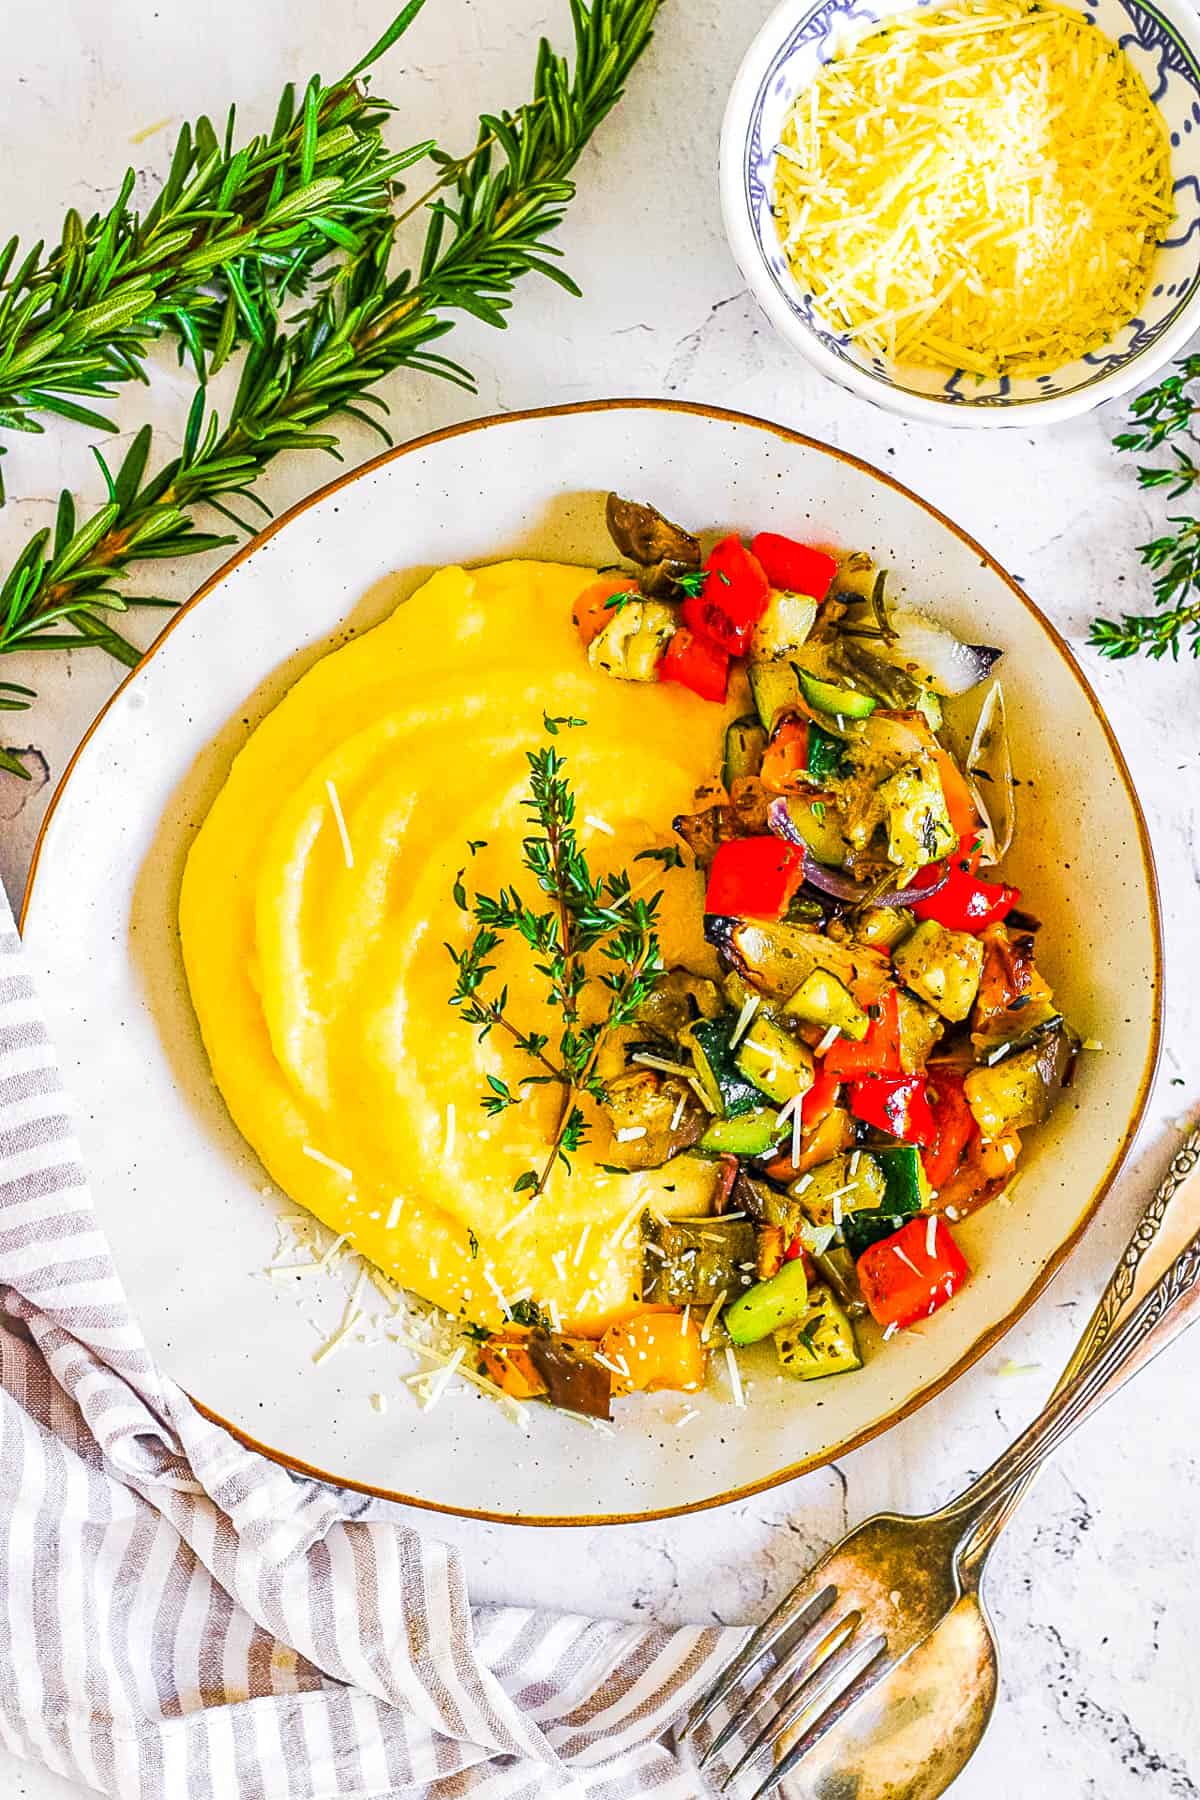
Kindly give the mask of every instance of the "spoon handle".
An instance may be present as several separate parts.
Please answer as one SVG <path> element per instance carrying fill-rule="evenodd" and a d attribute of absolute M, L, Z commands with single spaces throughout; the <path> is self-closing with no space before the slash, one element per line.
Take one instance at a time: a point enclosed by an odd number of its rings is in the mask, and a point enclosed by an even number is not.
<path fill-rule="evenodd" d="M 1193 1127 L 1176 1150 L 1164 1179 L 1142 1213 L 1053 1393 L 1059 1394 L 1076 1374 L 1090 1366 L 1122 1317 L 1146 1293 L 1171 1256 L 1200 1224 L 1200 1127 Z M 958 1560 L 965 1586 L 977 1586 L 992 1547 L 1037 1476 L 1036 1468 L 1012 1487 L 1003 1498 L 982 1517 L 964 1543 Z"/>
<path fill-rule="evenodd" d="M 995 1501 L 1008 1495 L 1025 1477 L 1035 1471 L 1079 1425 L 1200 1316 L 1200 1235 L 1198 1231 L 1162 1276 L 1100 1348 L 1090 1363 L 1064 1386 L 1013 1443 L 973 1484 L 939 1513 L 945 1519 L 978 1515 Z"/>

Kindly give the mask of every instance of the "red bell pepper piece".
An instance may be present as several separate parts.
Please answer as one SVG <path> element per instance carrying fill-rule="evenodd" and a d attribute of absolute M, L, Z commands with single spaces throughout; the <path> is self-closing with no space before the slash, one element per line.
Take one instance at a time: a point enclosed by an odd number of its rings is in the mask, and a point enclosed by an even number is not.
<path fill-rule="evenodd" d="M 1005 917 L 1020 900 L 1020 890 L 1007 884 L 982 881 L 975 874 L 980 850 L 972 838 L 963 837 L 956 852 L 949 860 L 949 872 L 947 882 L 927 899 L 916 902 L 911 909 L 917 920 L 933 920 L 949 929 L 977 934 Z"/>
<path fill-rule="evenodd" d="M 672 636 L 658 668 L 659 680 L 678 682 L 708 701 L 725 702 L 730 655 L 704 638 L 699 637 L 685 626 L 680 626 Z"/>
<path fill-rule="evenodd" d="M 837 1037 L 826 1053 L 821 1066 L 823 1073 L 840 1079 L 901 1073 L 898 991 L 890 986 L 873 1008 L 875 1014 L 865 1036 L 857 1042 L 845 1037 Z"/>
<path fill-rule="evenodd" d="M 783 535 L 763 531 L 753 539 L 751 549 L 763 567 L 771 586 L 814 598 L 819 602 L 826 598 L 837 569 L 836 558 Z"/>
<path fill-rule="evenodd" d="M 931 1187 L 937 1192 L 953 1176 L 968 1145 L 976 1134 L 978 1127 L 965 1097 L 962 1073 L 939 1070 L 928 1077 L 928 1096 L 931 1104 L 935 1129 L 934 1141 L 922 1154 L 924 1170 Z"/>
<path fill-rule="evenodd" d="M 719 915 L 776 918 L 782 915 L 803 880 L 803 856 L 800 850 L 772 836 L 732 839 L 719 846 L 710 869 L 705 902 L 705 912 Z"/>
<path fill-rule="evenodd" d="M 809 1130 L 826 1117 L 836 1104 L 841 1082 L 840 1077 L 823 1069 L 816 1074 L 813 1082 L 802 1098 L 800 1111 L 802 1130 Z"/>
<path fill-rule="evenodd" d="M 877 1076 L 853 1082 L 850 1089 L 850 1110 L 860 1120 L 906 1143 L 927 1147 L 932 1145 L 936 1136 L 936 1128 L 926 1089 L 926 1077 L 921 1075 L 903 1076 Z"/>
<path fill-rule="evenodd" d="M 856 1269 L 863 1295 L 875 1321 L 885 1327 L 903 1328 L 931 1315 L 949 1300 L 967 1278 L 970 1269 L 949 1228 L 938 1215 L 913 1217 L 900 1231 L 871 1245 L 857 1261 Z"/>
<path fill-rule="evenodd" d="M 731 655 L 745 655 L 754 627 L 766 609 L 770 594 L 770 585 L 759 561 L 741 542 L 737 535 L 729 535 L 715 546 L 704 563 L 705 580 L 701 592 L 687 595 L 682 610 L 683 624 Z"/>

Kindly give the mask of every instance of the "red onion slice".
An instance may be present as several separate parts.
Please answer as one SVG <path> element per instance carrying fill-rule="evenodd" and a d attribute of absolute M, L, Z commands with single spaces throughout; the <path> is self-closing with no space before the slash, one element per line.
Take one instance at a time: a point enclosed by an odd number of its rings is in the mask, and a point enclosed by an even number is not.
<path fill-rule="evenodd" d="M 865 899 L 870 888 L 843 871 L 831 869 L 816 859 L 792 819 L 786 797 L 781 796 L 771 801 L 767 811 L 770 830 L 785 841 L 803 849 L 803 872 L 805 882 L 824 894 L 844 902 L 855 903 Z M 891 890 L 874 896 L 872 904 L 879 907 L 901 907 L 913 905 L 938 893 L 949 879 L 949 866 L 931 864 L 922 874 L 928 876 L 935 868 L 939 871 L 933 880 L 920 880 L 904 888 Z"/>

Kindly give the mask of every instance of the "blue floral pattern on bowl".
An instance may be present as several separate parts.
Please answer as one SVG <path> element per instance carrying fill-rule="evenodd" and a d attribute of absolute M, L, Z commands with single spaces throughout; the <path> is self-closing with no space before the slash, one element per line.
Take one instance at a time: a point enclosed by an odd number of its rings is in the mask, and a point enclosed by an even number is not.
<path fill-rule="evenodd" d="M 1101 0 L 1084 15 L 1125 49 L 1163 115 L 1170 136 L 1177 216 L 1158 252 L 1142 309 L 1111 342 L 1058 370 L 1037 377 L 984 379 L 958 371 L 946 378 L 940 371 L 898 367 L 866 354 L 822 319 L 815 299 L 796 283 L 782 250 L 772 214 L 776 146 L 793 99 L 852 32 L 912 7 L 912 0 L 823 0 L 796 19 L 767 65 L 751 104 L 742 171 L 746 212 L 757 249 L 772 285 L 786 307 L 832 357 L 897 393 L 944 405 L 1010 409 L 1088 390 L 1147 355 L 1178 323 L 1200 288 L 1200 62 L 1174 22 L 1148 0 Z M 1148 359 L 1147 375 L 1159 359 Z M 917 0 L 929 7 L 937 0 Z"/>

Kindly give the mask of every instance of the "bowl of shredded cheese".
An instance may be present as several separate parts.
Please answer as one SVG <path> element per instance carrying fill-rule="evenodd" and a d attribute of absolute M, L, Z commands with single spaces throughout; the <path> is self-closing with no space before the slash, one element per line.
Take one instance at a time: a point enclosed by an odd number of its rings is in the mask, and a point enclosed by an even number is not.
<path fill-rule="evenodd" d="M 861 0 L 784 0 L 751 46 L 730 94 L 721 144 L 721 204 L 734 255 L 761 304 L 781 334 L 835 380 L 880 404 L 927 421 L 978 426 L 1027 424 L 1031 407 L 1043 423 L 1079 414 L 1147 379 L 1200 327 L 1200 19 L 1185 0 L 1100 0 L 1088 14 L 1042 0 L 873 0 L 868 15 Z"/>

